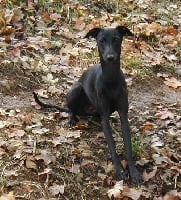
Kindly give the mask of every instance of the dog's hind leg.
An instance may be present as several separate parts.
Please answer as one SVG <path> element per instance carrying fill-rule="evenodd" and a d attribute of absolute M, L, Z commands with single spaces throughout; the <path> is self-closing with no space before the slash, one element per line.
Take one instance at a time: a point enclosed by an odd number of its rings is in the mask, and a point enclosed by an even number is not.
<path fill-rule="evenodd" d="M 70 114 L 69 125 L 72 126 L 76 124 L 78 120 L 76 116 L 78 107 L 79 107 L 79 103 L 78 100 L 80 96 L 82 89 L 82 87 L 80 83 L 78 82 L 76 82 L 73 86 L 72 88 L 67 94 L 66 100 L 67 106 L 70 110 Z"/>
<path fill-rule="evenodd" d="M 78 120 L 77 115 L 84 116 L 88 115 L 87 114 L 87 110 L 88 106 L 90 103 L 87 96 L 86 95 L 82 86 L 81 82 L 76 82 L 73 86 L 71 90 L 68 92 L 66 102 L 68 107 L 70 111 L 70 118 L 69 122 L 70 126 L 75 125 Z"/>

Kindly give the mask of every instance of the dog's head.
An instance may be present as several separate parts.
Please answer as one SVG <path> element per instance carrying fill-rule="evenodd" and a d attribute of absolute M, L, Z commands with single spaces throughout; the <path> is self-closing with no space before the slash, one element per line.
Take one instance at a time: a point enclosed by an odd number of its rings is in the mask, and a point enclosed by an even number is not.
<path fill-rule="evenodd" d="M 124 36 L 133 36 L 133 34 L 127 27 L 123 26 L 118 26 L 115 28 L 105 28 L 107 29 L 99 28 L 94 28 L 89 31 L 86 35 L 85 38 L 89 38 L 92 37 L 96 39 L 97 41 L 99 52 L 104 61 L 109 62 L 114 61 L 118 59 L 121 51 L 121 46 L 122 40 Z"/>

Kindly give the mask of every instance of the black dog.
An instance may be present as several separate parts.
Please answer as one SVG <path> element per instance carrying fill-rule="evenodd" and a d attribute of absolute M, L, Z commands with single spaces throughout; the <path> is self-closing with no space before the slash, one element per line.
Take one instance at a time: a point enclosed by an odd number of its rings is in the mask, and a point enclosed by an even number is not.
<path fill-rule="evenodd" d="M 115 28 L 109 28 L 105 29 L 99 28 L 95 28 L 89 31 L 85 37 L 86 38 L 92 37 L 96 38 L 99 52 L 100 59 L 100 63 L 102 63 L 89 68 L 75 84 L 71 90 L 67 95 L 67 108 L 61 108 L 57 106 L 45 104 L 40 101 L 35 93 L 34 94 L 35 101 L 42 107 L 51 108 L 55 108 L 62 112 L 70 112 L 70 125 L 74 125 L 77 121 L 76 115 L 82 116 L 89 115 L 96 115 L 100 116 L 103 129 L 108 145 L 116 172 L 116 176 L 117 180 L 125 179 L 125 174 L 120 162 L 120 160 L 115 148 L 115 145 L 112 134 L 112 130 L 109 121 L 109 117 L 114 111 L 118 111 L 121 120 L 123 137 L 126 151 L 129 170 L 132 180 L 139 184 L 142 182 L 141 176 L 137 170 L 134 163 L 132 156 L 131 138 L 130 133 L 128 119 L 128 100 L 127 87 L 124 76 L 120 68 L 120 64 L 121 44 L 124 36 L 131 36 L 133 35 L 128 28 L 123 26 L 119 26 Z"/>

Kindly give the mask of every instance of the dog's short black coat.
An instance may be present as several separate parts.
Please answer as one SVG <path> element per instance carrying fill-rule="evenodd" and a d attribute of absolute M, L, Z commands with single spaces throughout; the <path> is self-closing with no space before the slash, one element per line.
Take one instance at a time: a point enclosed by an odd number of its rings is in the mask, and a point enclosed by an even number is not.
<path fill-rule="evenodd" d="M 95 28 L 89 31 L 85 37 L 86 38 L 92 37 L 96 39 L 100 58 L 100 64 L 94 65 L 93 67 L 89 67 L 87 71 L 83 73 L 80 79 L 73 85 L 72 89 L 68 92 L 66 100 L 67 108 L 62 108 L 57 106 L 45 104 L 39 100 L 36 94 L 34 92 L 34 97 L 36 102 L 43 107 L 50 108 L 55 108 L 62 112 L 70 112 L 70 124 L 73 125 L 78 121 L 76 116 L 95 115 L 100 117 L 102 126 L 108 145 L 111 155 L 113 163 L 115 168 L 117 180 L 125 179 L 125 173 L 121 165 L 120 160 L 115 148 L 115 144 L 113 139 L 112 132 L 113 132 L 109 122 L 109 115 L 115 111 L 118 111 L 120 118 L 122 126 L 122 131 L 126 152 L 129 170 L 132 180 L 138 184 L 142 182 L 141 176 L 137 170 L 134 163 L 132 156 L 131 138 L 130 133 L 128 119 L 128 100 L 127 87 L 124 76 L 120 68 L 120 61 L 121 47 L 123 36 L 133 36 L 132 32 L 127 28 L 123 26 L 119 26 L 115 28 L 108 28 L 104 29 L 100 28 Z"/>

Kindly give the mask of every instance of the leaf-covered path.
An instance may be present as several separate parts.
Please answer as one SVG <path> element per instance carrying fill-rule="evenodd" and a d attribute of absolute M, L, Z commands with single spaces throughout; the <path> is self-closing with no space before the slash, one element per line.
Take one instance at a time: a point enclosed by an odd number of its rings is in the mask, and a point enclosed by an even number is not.
<path fill-rule="evenodd" d="M 180 5 L 178 1 L 139 1 L 86 1 L 65 1 L 57 2 L 41 1 L 37 3 L 30 0 L 25 3 L 21 1 L 3 1 L 0 7 L 0 61 L 1 65 L 0 72 L 0 200 L 27 199 L 67 199 L 71 200 L 113 199 L 130 199 L 179 200 L 181 196 L 181 170 L 180 166 L 181 154 L 181 85 L 180 76 L 181 72 L 180 61 L 180 24 L 181 20 L 179 12 Z M 110 26 L 114 27 L 121 24 L 126 25 L 135 32 L 136 38 L 126 38 L 123 43 L 122 60 L 122 68 L 128 82 L 130 107 L 129 114 L 132 136 L 132 144 L 138 169 L 143 174 L 144 184 L 139 188 L 128 180 L 124 182 L 116 182 L 113 176 L 114 172 L 104 136 L 99 121 L 91 118 L 87 120 L 83 119 L 73 128 L 68 127 L 68 114 L 42 110 L 33 101 L 32 92 L 36 90 L 43 101 L 63 105 L 66 93 L 82 73 L 89 66 L 98 62 L 98 55 L 95 41 L 82 39 L 87 31 L 93 27 L 100 26 Z M 111 123 L 115 132 L 114 136 L 119 154 L 125 158 L 122 138 L 118 135 L 121 131 L 118 117 L 115 112 L 111 117 Z M 124 159 L 122 163 L 126 170 L 127 163 Z"/>

